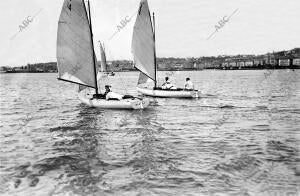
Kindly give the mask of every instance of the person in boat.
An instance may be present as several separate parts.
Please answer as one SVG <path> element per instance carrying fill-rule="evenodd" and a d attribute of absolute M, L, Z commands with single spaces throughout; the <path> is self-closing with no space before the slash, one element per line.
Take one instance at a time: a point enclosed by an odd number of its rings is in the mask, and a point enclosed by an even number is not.
<path fill-rule="evenodd" d="M 184 88 L 185 86 L 185 90 L 194 90 L 194 85 L 192 81 L 191 82 L 190 78 L 186 78 L 186 82 Z"/>
<path fill-rule="evenodd" d="M 173 86 L 169 80 L 169 77 L 165 77 L 165 81 L 162 85 L 162 89 L 167 90 L 176 90 L 177 89 L 174 85 Z"/>
<path fill-rule="evenodd" d="M 109 85 L 105 85 L 105 91 L 104 95 L 106 100 L 115 100 L 130 99 L 134 99 L 134 97 L 130 95 L 122 95 L 111 91 L 111 86 Z"/>
<path fill-rule="evenodd" d="M 109 85 L 105 85 L 105 91 L 104 95 L 106 100 L 121 100 L 123 99 L 123 95 L 113 92 L 112 93 L 111 86 Z"/>

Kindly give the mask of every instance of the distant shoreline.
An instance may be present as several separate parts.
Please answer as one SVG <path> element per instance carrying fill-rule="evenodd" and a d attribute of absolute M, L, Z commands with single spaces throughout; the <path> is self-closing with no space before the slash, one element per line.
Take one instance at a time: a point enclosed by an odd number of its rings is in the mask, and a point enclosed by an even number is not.
<path fill-rule="evenodd" d="M 293 66 L 289 67 L 279 67 L 271 68 L 273 67 L 255 68 L 234 68 L 216 68 L 198 69 L 184 69 L 162 70 L 157 70 L 160 71 L 164 72 L 185 71 L 198 71 L 213 70 L 230 71 L 249 70 L 275 70 L 292 69 L 290 70 L 296 69 L 300 69 L 300 66 Z M 57 72 L 52 72 L 54 71 L 49 72 L 45 72 L 33 71 L 35 72 L 29 71 L 1 71 L 0 74 L 6 74 L 23 73 L 41 73 L 39 74 L 48 73 L 59 73 Z M 122 71 L 112 71 L 115 73 L 132 72 L 140 72 L 137 70 L 126 70 Z"/>
<path fill-rule="evenodd" d="M 263 55 L 226 55 L 206 57 L 190 57 L 186 58 L 164 57 L 157 57 L 157 65 L 158 71 L 189 71 L 210 69 L 223 70 L 250 70 L 273 69 L 300 69 L 300 48 L 295 48 L 291 50 L 268 53 Z M 29 64 L 19 67 L 4 66 L 0 67 L 0 72 L 17 73 L 50 73 L 57 72 L 58 70 L 57 62 L 50 62 L 46 63 L 41 63 Z M 126 72 L 135 71 L 134 64 L 133 60 L 116 60 L 112 61 L 107 61 L 107 72 Z M 102 62 L 98 61 L 96 66 L 100 67 Z"/>

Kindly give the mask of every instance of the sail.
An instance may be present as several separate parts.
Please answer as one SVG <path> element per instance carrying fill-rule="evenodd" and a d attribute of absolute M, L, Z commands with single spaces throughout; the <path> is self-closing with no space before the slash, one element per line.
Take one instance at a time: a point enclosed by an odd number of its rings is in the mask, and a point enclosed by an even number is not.
<path fill-rule="evenodd" d="M 104 45 L 100 43 L 101 60 L 101 72 L 107 72 L 107 64 L 105 50 Z"/>
<path fill-rule="evenodd" d="M 59 20 L 58 26 L 57 41 L 57 62 L 59 75 L 59 79 L 70 82 L 75 83 L 94 88 L 97 86 L 95 79 L 95 68 L 97 74 L 97 68 L 94 67 L 94 52 L 90 27 L 85 5 L 83 0 L 64 0 L 63 6 Z"/>
<path fill-rule="evenodd" d="M 143 73 L 153 80 L 155 80 L 155 48 L 154 35 L 149 8 L 147 0 L 141 0 L 139 8 L 137 15 L 136 21 L 134 26 L 132 42 L 132 50 L 135 67 Z"/>
<path fill-rule="evenodd" d="M 149 79 L 148 76 L 141 72 L 140 73 L 138 81 L 138 85 L 147 83 Z"/>

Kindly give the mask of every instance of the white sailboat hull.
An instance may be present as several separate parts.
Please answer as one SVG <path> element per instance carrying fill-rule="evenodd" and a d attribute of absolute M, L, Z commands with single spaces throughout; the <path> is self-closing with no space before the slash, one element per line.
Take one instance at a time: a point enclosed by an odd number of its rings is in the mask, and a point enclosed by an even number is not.
<path fill-rule="evenodd" d="M 142 94 L 145 95 L 153 97 L 170 98 L 200 98 L 200 92 L 198 91 L 188 91 L 182 90 L 178 91 L 168 90 L 156 90 L 143 88 L 137 87 L 137 91 Z"/>
<path fill-rule="evenodd" d="M 82 91 L 82 92 L 79 93 L 78 96 L 81 102 L 90 107 L 92 107 L 104 109 L 131 109 L 135 110 L 140 109 L 145 109 L 149 106 L 150 102 L 150 100 L 145 98 L 141 100 L 136 98 L 137 99 L 133 99 L 115 100 L 108 100 L 110 101 L 103 99 L 95 99 L 91 98 L 91 95 L 89 95 Z"/>

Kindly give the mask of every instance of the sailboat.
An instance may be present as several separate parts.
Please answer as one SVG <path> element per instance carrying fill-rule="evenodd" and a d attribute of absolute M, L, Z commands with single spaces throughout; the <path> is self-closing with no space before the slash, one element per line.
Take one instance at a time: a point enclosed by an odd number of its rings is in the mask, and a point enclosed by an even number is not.
<path fill-rule="evenodd" d="M 64 0 L 62 9 L 58 24 L 57 43 L 57 56 L 58 72 L 59 74 L 58 79 L 62 81 L 68 82 L 79 85 L 79 91 L 78 96 L 81 102 L 91 107 L 114 109 L 145 109 L 149 104 L 149 100 L 147 99 L 134 98 L 117 100 L 111 100 L 101 99 L 101 94 L 99 94 L 97 77 L 98 69 L 96 65 L 97 59 L 94 50 L 93 36 L 90 9 L 90 3 L 88 0 L 88 14 L 84 0 Z M 94 89 L 95 93 L 90 93 L 90 89 Z"/>
<path fill-rule="evenodd" d="M 106 54 L 104 44 L 103 42 L 102 44 L 100 40 L 99 42 L 100 46 L 101 62 L 101 67 L 100 71 L 102 72 L 104 76 L 113 76 L 115 75 L 114 72 L 108 72 L 107 63 Z"/>
<path fill-rule="evenodd" d="M 132 50 L 135 68 L 139 70 L 140 74 L 138 82 L 137 91 L 142 94 L 153 97 L 176 98 L 200 98 L 200 92 L 196 90 L 190 90 L 192 91 L 182 89 L 170 90 L 165 90 L 157 87 L 157 67 L 156 58 L 155 35 L 155 18 L 153 12 L 153 24 L 152 21 L 151 16 L 147 0 L 141 0 L 138 11 L 136 20 L 133 31 L 132 44 Z M 150 89 L 150 88 L 141 87 L 149 80 L 154 81 L 154 88 Z"/>

